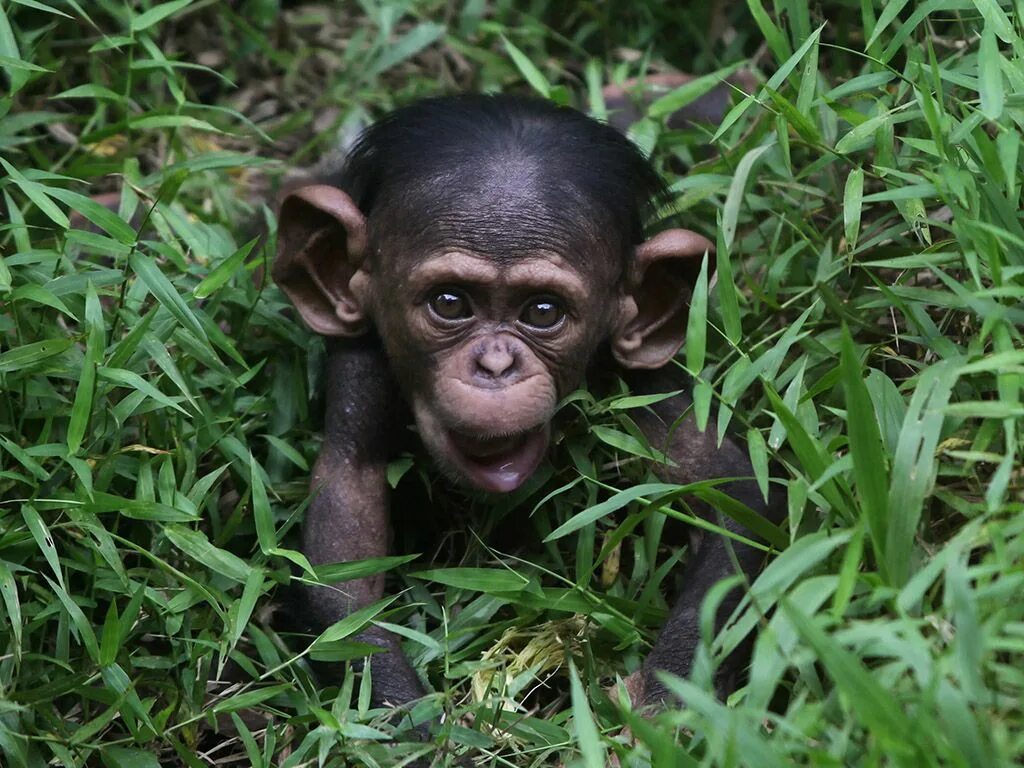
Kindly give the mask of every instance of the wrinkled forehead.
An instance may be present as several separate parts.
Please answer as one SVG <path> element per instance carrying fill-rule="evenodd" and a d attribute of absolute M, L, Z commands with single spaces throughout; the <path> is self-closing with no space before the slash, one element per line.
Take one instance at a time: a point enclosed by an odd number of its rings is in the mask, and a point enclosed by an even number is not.
<path fill-rule="evenodd" d="M 370 237 L 376 251 L 405 255 L 411 252 L 437 253 L 455 250 L 483 255 L 500 263 L 511 262 L 545 253 L 556 254 L 576 269 L 594 270 L 598 261 L 616 276 L 624 264 L 622 233 L 616 232 L 606 212 L 579 190 L 565 174 L 558 174 L 532 157 L 508 157 L 504 161 L 468 162 L 458 168 L 425 174 L 420 178 L 408 180 L 402 187 L 384 190 L 369 217 Z"/>

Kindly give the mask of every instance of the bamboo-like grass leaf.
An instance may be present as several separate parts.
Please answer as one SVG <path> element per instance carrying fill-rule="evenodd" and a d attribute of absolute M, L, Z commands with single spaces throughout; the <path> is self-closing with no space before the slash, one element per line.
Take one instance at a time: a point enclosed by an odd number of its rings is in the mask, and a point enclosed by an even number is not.
<path fill-rule="evenodd" d="M 684 108 L 719 85 L 743 66 L 743 61 L 735 64 L 721 68 L 714 72 L 696 78 L 676 88 L 653 101 L 647 110 L 648 116 L 657 119 L 666 117 Z"/>
<path fill-rule="evenodd" d="M 216 133 L 218 134 L 225 132 L 207 121 L 186 115 L 149 115 L 143 117 L 135 118 L 130 121 L 131 128 L 135 130 L 178 129 L 184 128 L 204 132 Z"/>
<path fill-rule="evenodd" d="M 27 69 L 33 66 L 32 62 L 24 60 L 20 54 L 18 45 L 4 7 L 0 7 L 0 65 L 6 72 L 10 86 L 10 92 L 13 97 L 29 80 L 29 73 Z M 23 64 L 28 67 L 19 66 Z"/>
<path fill-rule="evenodd" d="M 164 534 L 173 545 L 198 563 L 232 580 L 243 583 L 249 579 L 253 570 L 251 566 L 236 555 L 213 545 L 201 531 L 174 524 L 165 526 Z"/>
<path fill-rule="evenodd" d="M 140 375 L 130 370 L 102 366 L 97 370 L 100 377 L 114 383 L 137 391 L 162 405 L 173 409 L 185 415 L 189 415 L 187 411 L 178 404 L 178 398 L 172 398 L 166 395 Z"/>
<path fill-rule="evenodd" d="M 794 129 L 804 141 L 813 144 L 821 144 L 821 136 L 813 121 L 796 106 L 776 90 L 765 87 L 764 91 L 779 110 L 786 124 Z"/>
<path fill-rule="evenodd" d="M 889 575 L 895 585 L 903 585 L 910 574 L 915 535 L 925 497 L 932 484 L 936 469 L 935 453 L 941 434 L 944 420 L 943 413 L 951 394 L 961 360 L 953 359 L 940 362 L 924 370 L 918 378 L 900 432 L 892 466 L 892 477 L 888 497 L 889 518 L 887 528 L 886 551 Z"/>
<path fill-rule="evenodd" d="M 100 100 L 107 100 L 120 103 L 127 103 L 127 99 L 122 95 L 102 85 L 89 83 L 73 87 L 55 95 L 53 98 L 60 99 L 90 98 Z"/>
<path fill-rule="evenodd" d="M 48 195 L 64 203 L 92 223 L 109 234 L 120 243 L 130 245 L 136 241 L 136 232 L 130 225 L 125 222 L 114 212 L 89 197 L 58 187 L 51 187 L 46 190 Z"/>
<path fill-rule="evenodd" d="M 425 22 L 417 25 L 395 42 L 383 48 L 382 53 L 368 68 L 367 76 L 375 77 L 411 58 L 443 37 L 447 30 L 443 24 Z"/>
<path fill-rule="evenodd" d="M 778 61 L 786 61 L 792 54 L 792 50 L 786 37 L 771 19 L 761 0 L 747 0 L 747 4 L 753 18 L 765 39 L 770 50 Z"/>
<path fill-rule="evenodd" d="M 836 620 L 842 619 L 848 607 L 856 585 L 863 552 L 864 533 L 865 529 L 863 522 L 859 522 L 847 547 L 844 556 L 833 598 L 832 615 Z"/>
<path fill-rule="evenodd" d="M 475 590 L 488 593 L 518 592 L 531 586 L 529 579 L 513 571 L 504 569 L 472 568 L 452 568 L 450 569 L 432 569 L 417 571 L 409 575 L 415 578 L 432 581 L 456 588 Z"/>
<path fill-rule="evenodd" d="M 607 406 L 609 410 L 613 411 L 620 410 L 626 410 L 645 407 L 668 400 L 684 392 L 685 390 L 680 389 L 668 392 L 646 395 L 633 395 L 617 398 L 609 402 Z"/>
<path fill-rule="evenodd" d="M 659 483 L 648 483 L 634 486 L 618 492 L 606 500 L 587 509 L 574 516 L 545 537 L 544 541 L 548 542 L 556 540 L 580 529 L 640 498 L 664 495 L 678 491 L 681 487 L 675 484 Z"/>
<path fill-rule="evenodd" d="M 202 325 L 182 298 L 174 286 L 157 266 L 155 261 L 136 251 L 131 256 L 129 261 L 131 268 L 156 298 L 178 321 L 184 327 L 199 339 L 203 341 L 207 341 L 207 335 Z"/>
<path fill-rule="evenodd" d="M 111 601 L 104 619 L 99 644 L 99 662 L 103 667 L 115 663 L 119 651 L 123 642 L 122 626 L 115 601 Z"/>
<path fill-rule="evenodd" d="M 72 407 L 68 426 L 67 437 L 68 454 L 74 455 L 81 446 L 92 410 L 97 369 L 101 364 L 105 348 L 105 330 L 101 306 L 94 286 L 90 282 L 87 287 L 85 312 L 86 324 L 86 349 L 82 364 L 81 374 Z"/>
<path fill-rule="evenodd" d="M 985 19 L 984 28 L 986 32 L 991 28 L 995 35 L 1003 42 L 1009 44 L 1019 44 L 1021 39 L 1010 19 L 997 0 L 973 0 L 974 5 Z"/>
<path fill-rule="evenodd" d="M 31 504 L 24 504 L 21 509 L 21 515 L 40 552 L 49 566 L 61 587 L 66 589 L 62 570 L 52 534 L 37 510 Z"/>
<path fill-rule="evenodd" d="M 237 272 L 259 240 L 259 238 L 254 238 L 242 246 L 216 266 L 193 290 L 193 295 L 198 299 L 207 298 L 223 285 Z"/>
<path fill-rule="evenodd" d="M 724 492 L 712 487 L 700 487 L 694 490 L 694 495 L 708 503 L 712 508 L 734 520 L 773 546 L 782 549 L 788 545 L 788 537 L 776 526 L 762 516 Z"/>
<path fill-rule="evenodd" d="M 845 153 L 858 151 L 869 145 L 872 141 L 875 133 L 878 129 L 891 122 L 893 118 L 892 112 L 886 112 L 868 119 L 853 128 L 836 143 L 835 148 L 836 152 Z"/>
<path fill-rule="evenodd" d="M 241 692 L 222 699 L 213 705 L 212 710 L 216 714 L 239 711 L 252 708 L 280 694 L 291 690 L 291 684 L 283 683 Z"/>
<path fill-rule="evenodd" d="M 607 765 L 605 749 L 601 741 L 599 732 L 587 699 L 587 695 L 575 666 L 570 660 L 569 664 L 570 688 L 572 703 L 573 722 L 575 727 L 576 741 L 583 758 L 583 765 L 587 768 L 603 768 Z"/>
<path fill-rule="evenodd" d="M 673 463 L 669 457 L 638 438 L 614 428 L 602 425 L 593 425 L 590 430 L 600 441 L 618 450 L 631 455 L 650 459 L 665 464 L 672 465 Z"/>
<path fill-rule="evenodd" d="M 725 243 L 721 220 L 721 212 L 716 215 L 717 221 L 716 268 L 717 280 L 715 286 L 719 301 L 719 311 L 722 317 L 726 338 L 734 345 L 738 345 L 742 334 L 742 326 L 739 307 L 739 292 L 736 287 L 729 247 Z"/>
<path fill-rule="evenodd" d="M 261 469 L 250 452 L 248 459 L 250 470 L 250 491 L 257 537 L 261 551 L 266 555 L 277 547 L 278 541 L 269 499 L 263 479 Z"/>
<path fill-rule="evenodd" d="M 864 171 L 858 167 L 851 171 L 846 180 L 844 192 L 843 207 L 844 231 L 848 252 L 856 251 L 857 240 L 860 229 L 863 201 Z"/>
<path fill-rule="evenodd" d="M 767 444 L 760 430 L 755 428 L 750 428 L 747 432 L 747 442 L 748 453 L 757 483 L 763 499 L 767 502 L 769 495 L 769 461 Z"/>
<path fill-rule="evenodd" d="M 841 342 L 841 365 L 843 382 L 846 399 L 847 427 L 857 489 L 863 514 L 876 556 L 883 569 L 888 560 L 886 551 L 889 514 L 887 499 L 889 476 L 879 429 L 872 402 L 863 378 L 862 369 L 849 331 L 844 325 Z"/>
<path fill-rule="evenodd" d="M 380 614 L 397 599 L 396 595 L 373 603 L 363 608 L 353 612 L 341 620 L 331 625 L 318 636 L 309 647 L 313 649 L 317 646 L 342 640 L 362 630 L 376 617 Z"/>
<path fill-rule="evenodd" d="M 0 354 L 0 373 L 25 372 L 46 360 L 61 354 L 71 347 L 75 341 L 71 339 L 53 339 L 25 344 Z"/>
<path fill-rule="evenodd" d="M 35 284 L 21 285 L 11 293 L 9 297 L 11 301 L 32 301 L 56 309 L 77 323 L 78 319 L 62 300 L 47 289 Z"/>
<path fill-rule="evenodd" d="M 513 63 L 526 81 L 536 92 L 545 98 L 549 98 L 551 91 L 551 85 L 543 74 L 521 50 L 505 37 L 502 35 L 502 42 Z"/>
<path fill-rule="evenodd" d="M 706 347 L 708 292 L 708 256 L 706 253 L 702 259 L 701 268 L 694 286 L 690 301 L 684 351 L 687 367 L 692 376 L 699 375 L 704 366 Z"/>
<path fill-rule="evenodd" d="M 0 559 L 0 594 L 6 614 L 7 626 L 10 627 L 11 637 L 13 641 L 12 654 L 16 661 L 21 659 L 23 630 L 21 606 L 16 583 L 12 573 L 6 561 Z"/>
<path fill-rule="evenodd" d="M 818 135 L 817 129 L 810 117 L 810 112 L 818 86 L 819 68 L 819 56 L 820 40 L 815 40 L 803 62 L 803 66 L 796 104 L 796 112 L 806 119 L 813 129 L 813 135 Z M 807 12 L 808 5 L 800 0 L 794 0 L 792 7 L 809 27 L 809 20 Z M 805 34 L 809 35 L 810 30 L 808 28 Z"/>
<path fill-rule="evenodd" d="M 989 120 L 998 120 L 1002 114 L 1005 102 L 1005 96 L 1001 66 L 1002 58 L 999 51 L 996 35 L 990 24 L 986 23 L 981 39 L 978 55 L 979 81 L 981 104 L 981 110 Z M 984 0 L 980 0 L 979 4 L 985 4 Z"/>
<path fill-rule="evenodd" d="M 229 606 L 228 613 L 230 630 L 229 637 L 230 644 L 233 648 L 237 644 L 248 625 L 258 600 L 262 595 L 265 582 L 265 573 L 260 569 L 253 568 L 247 575 L 241 597 Z"/>
<path fill-rule="evenodd" d="M 740 210 L 743 202 L 749 176 L 758 161 L 764 154 L 775 146 L 774 138 L 771 142 L 750 151 L 739 162 L 728 192 L 722 214 L 722 228 L 723 240 L 727 249 L 731 249 L 737 230 Z"/>
<path fill-rule="evenodd" d="M 319 581 L 326 584 L 357 579 L 391 570 L 417 559 L 418 554 L 371 558 L 360 560 L 318 565 L 314 569 Z"/>
<path fill-rule="evenodd" d="M 180 10 L 191 4 L 192 0 L 172 0 L 169 2 L 161 3 L 154 6 L 142 13 L 131 18 L 130 26 L 133 33 L 140 32 L 149 28 L 169 17 Z"/>
<path fill-rule="evenodd" d="M 866 47 L 873 45 L 892 22 L 898 17 L 900 13 L 907 4 L 908 0 L 893 0 L 884 6 L 880 15 L 877 20 L 872 33 L 867 42 Z"/>
<path fill-rule="evenodd" d="M 121 515 L 132 519 L 162 522 L 193 522 L 196 518 L 195 514 L 175 508 L 166 504 L 148 500 L 130 499 L 104 492 L 96 491 L 91 499 L 83 503 L 82 507 L 85 511 L 95 514 L 111 513 L 116 512 Z"/>
<path fill-rule="evenodd" d="M 53 201 L 48 195 L 50 188 L 38 182 L 28 180 L 1 157 L 0 163 L 11 177 L 11 181 L 29 198 L 44 215 L 60 228 L 66 229 L 71 225 L 67 215 Z"/>

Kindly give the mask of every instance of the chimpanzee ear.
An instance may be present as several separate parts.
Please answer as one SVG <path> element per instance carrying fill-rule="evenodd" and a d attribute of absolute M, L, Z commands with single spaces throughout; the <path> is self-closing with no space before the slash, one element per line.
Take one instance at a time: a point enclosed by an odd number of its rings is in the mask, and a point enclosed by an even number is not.
<path fill-rule="evenodd" d="M 275 280 L 288 296 L 312 330 L 326 336 L 359 336 L 367 331 L 367 322 L 363 280 L 353 280 L 357 275 L 366 276 L 361 267 L 366 248 L 366 218 L 345 192 L 332 186 L 319 184 L 300 188 L 286 196 L 280 210 L 277 252 L 272 271 Z"/>
<path fill-rule="evenodd" d="M 714 251 L 714 245 L 706 238 L 690 230 L 672 229 L 660 233 L 638 247 L 635 253 L 633 274 L 621 301 L 619 320 L 612 341 L 614 357 L 623 367 L 637 369 L 654 369 L 663 366 L 675 355 L 685 341 L 690 297 L 699 272 L 704 254 Z"/>

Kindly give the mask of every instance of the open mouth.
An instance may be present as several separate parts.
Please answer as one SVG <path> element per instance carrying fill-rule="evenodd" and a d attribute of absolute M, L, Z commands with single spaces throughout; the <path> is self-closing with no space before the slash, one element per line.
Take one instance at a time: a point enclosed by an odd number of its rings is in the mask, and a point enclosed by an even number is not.
<path fill-rule="evenodd" d="M 548 444 L 548 430 L 546 426 L 512 435 L 492 436 L 484 437 L 449 431 L 447 435 L 451 449 L 450 453 L 467 479 L 480 489 L 493 492 L 510 492 L 521 486 L 534 472 L 542 460 Z"/>

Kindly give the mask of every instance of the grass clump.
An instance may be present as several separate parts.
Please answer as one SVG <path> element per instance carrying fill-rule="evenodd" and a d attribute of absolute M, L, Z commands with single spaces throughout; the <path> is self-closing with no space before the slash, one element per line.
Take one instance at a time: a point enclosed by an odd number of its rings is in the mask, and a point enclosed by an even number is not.
<path fill-rule="evenodd" d="M 1019 445 L 1024 375 L 1024 221 L 1021 214 L 1024 42 L 1020 8 L 1003 2 L 709 5 L 701 9 L 615 2 L 547 9 L 506 2 L 324 4 L 23 1 L 0 5 L 0 197 L 0 755 L 7 766 L 397 765 L 417 753 L 446 762 L 450 753 L 417 743 L 368 702 L 368 681 L 348 671 L 336 686 L 314 681 L 309 657 L 357 658 L 365 651 L 350 639 L 370 619 L 396 627 L 437 692 L 412 710 L 413 721 L 448 712 L 447 746 L 494 765 L 711 765 L 1012 765 L 1024 759 L 1024 476 Z M 253 240 L 286 165 L 310 164 L 393 105 L 444 89 L 529 89 L 603 114 L 600 87 L 668 63 L 706 74 L 742 61 L 757 84 L 714 129 L 668 130 L 665 119 L 694 89 L 665 94 L 630 131 L 674 184 L 672 217 L 717 239 L 717 282 L 700 288 L 680 364 L 691 373 L 698 415 L 714 430 L 745 435 L 760 483 L 772 459 L 782 467 L 789 508 L 769 562 L 724 632 L 713 633 L 714 592 L 701 622 L 705 645 L 693 679 L 669 683 L 688 705 L 645 720 L 613 704 L 601 690 L 635 669 L 664 614 L 680 550 L 662 537 L 689 509 L 676 493 L 645 485 L 625 392 L 601 401 L 582 391 L 563 406 L 580 413 L 542 478 L 495 506 L 467 499 L 423 556 L 349 566 L 364 571 L 389 569 L 398 599 L 365 610 L 318 640 L 282 630 L 272 608 L 292 579 L 317 577 L 293 548 L 317 441 L 320 345 L 290 316 L 281 293 L 266 282 L 268 251 Z M 748 683 L 725 703 L 710 695 L 713 664 L 758 627 Z M 392 469 L 412 483 L 423 469 L 402 458 Z"/>

